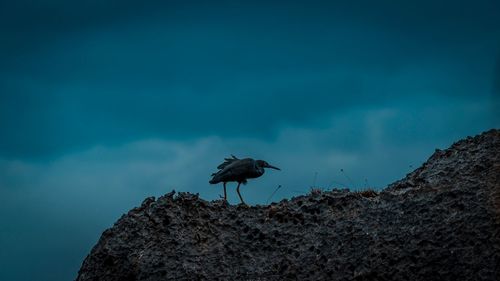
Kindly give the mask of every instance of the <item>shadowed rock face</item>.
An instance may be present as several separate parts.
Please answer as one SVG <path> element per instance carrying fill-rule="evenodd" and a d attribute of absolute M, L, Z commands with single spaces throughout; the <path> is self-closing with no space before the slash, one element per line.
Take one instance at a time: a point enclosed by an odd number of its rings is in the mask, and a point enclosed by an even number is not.
<path fill-rule="evenodd" d="M 208 202 L 188 193 L 170 193 L 157 199 L 149 198 L 118 220 L 112 228 L 106 230 L 81 267 L 77 280 L 279 280 L 287 279 L 310 280 L 500 280 L 500 130 L 492 130 L 478 136 L 462 140 L 443 151 L 437 150 L 424 165 L 379 193 L 371 192 L 358 193 L 345 190 L 337 190 L 298 197 L 268 206 L 230 206 L 220 201 Z"/>

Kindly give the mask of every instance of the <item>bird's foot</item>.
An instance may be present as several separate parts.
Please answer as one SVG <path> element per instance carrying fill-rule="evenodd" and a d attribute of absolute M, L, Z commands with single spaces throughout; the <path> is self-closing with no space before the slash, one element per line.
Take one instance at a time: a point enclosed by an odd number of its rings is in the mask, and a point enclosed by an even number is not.
<path fill-rule="evenodd" d="M 242 203 L 238 204 L 239 209 L 240 207 L 243 208 L 249 208 L 249 204 L 248 206 L 245 202 L 240 202 Z"/>

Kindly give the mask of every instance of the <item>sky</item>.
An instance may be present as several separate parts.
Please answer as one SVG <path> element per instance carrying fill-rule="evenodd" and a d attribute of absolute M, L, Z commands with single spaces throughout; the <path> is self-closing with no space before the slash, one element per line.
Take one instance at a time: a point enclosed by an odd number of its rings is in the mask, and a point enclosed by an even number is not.
<path fill-rule="evenodd" d="M 22 1 L 0 1 L 0 222 L 0 280 L 74 280 L 83 260 L 105 229 L 111 227 L 118 218 L 149 196 L 160 196 L 172 190 L 197 193 L 205 200 L 216 200 L 222 192 L 222 187 L 209 185 L 210 175 L 224 158 L 230 155 L 263 159 L 283 170 L 270 170 L 261 178 L 251 181 L 242 188 L 242 195 L 249 204 L 266 204 L 273 191 L 280 186 L 271 202 L 307 193 L 312 186 L 320 188 L 381 189 L 421 165 L 437 148 L 443 149 L 460 139 L 500 126 L 500 1 L 388 1 L 219 1 Z M 231 183 L 228 188 L 230 204 L 240 202 Z"/>

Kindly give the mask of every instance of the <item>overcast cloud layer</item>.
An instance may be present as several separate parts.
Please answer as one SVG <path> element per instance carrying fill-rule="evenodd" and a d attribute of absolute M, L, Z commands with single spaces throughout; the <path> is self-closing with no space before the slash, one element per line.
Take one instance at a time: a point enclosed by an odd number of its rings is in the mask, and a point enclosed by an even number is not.
<path fill-rule="evenodd" d="M 207 200 L 218 199 L 222 187 L 208 185 L 209 176 L 222 158 L 231 155 L 264 159 L 281 168 L 280 172 L 272 170 L 242 189 L 243 196 L 250 204 L 265 204 L 274 189 L 282 185 L 272 200 L 279 200 L 308 192 L 312 184 L 327 189 L 334 187 L 363 188 L 368 186 L 380 189 L 417 167 L 438 148 L 445 148 L 458 139 L 500 126 L 500 6 L 498 1 L 475 1 L 473 5 L 455 1 L 377 1 L 358 1 L 353 4 L 322 4 L 253 2 L 244 4 L 151 1 L 140 6 L 131 1 L 87 1 L 78 5 L 67 1 L 35 2 L 12 1 L 0 4 L 0 155 L 0 255 L 0 280 L 70 280 L 74 278 L 82 260 L 103 231 L 125 212 L 149 196 L 159 196 L 172 190 L 195 192 Z M 234 188 L 229 188 L 229 202 L 238 203 Z"/>

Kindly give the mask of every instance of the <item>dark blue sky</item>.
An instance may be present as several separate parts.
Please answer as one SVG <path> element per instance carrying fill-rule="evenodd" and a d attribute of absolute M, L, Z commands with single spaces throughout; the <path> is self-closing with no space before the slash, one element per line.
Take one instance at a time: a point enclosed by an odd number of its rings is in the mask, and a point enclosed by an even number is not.
<path fill-rule="evenodd" d="M 158 196 L 171 190 L 198 192 L 207 200 L 217 199 L 221 188 L 208 185 L 209 176 L 222 158 L 231 154 L 261 158 L 282 168 L 281 172 L 271 172 L 243 188 L 242 193 L 249 203 L 263 204 L 278 184 L 284 186 L 273 198 L 277 200 L 307 192 L 317 172 L 316 184 L 324 188 L 339 187 L 362 188 L 366 185 L 382 188 L 418 166 L 437 148 L 445 148 L 456 140 L 500 125 L 500 3 L 493 1 L 347 1 L 326 4 L 312 1 L 294 2 L 251 1 L 246 3 L 173 1 L 86 1 L 77 4 L 70 1 L 0 1 L 0 163 L 0 249 L 0 280 L 66 280 L 74 278 L 82 260 L 105 228 L 147 196 Z M 230 202 L 237 203 L 234 190 L 229 189 Z"/>

